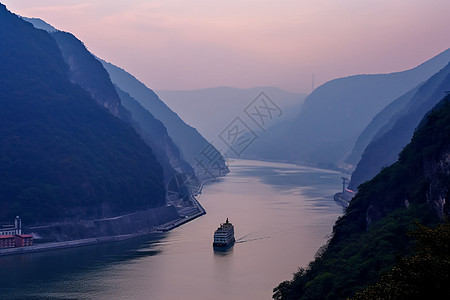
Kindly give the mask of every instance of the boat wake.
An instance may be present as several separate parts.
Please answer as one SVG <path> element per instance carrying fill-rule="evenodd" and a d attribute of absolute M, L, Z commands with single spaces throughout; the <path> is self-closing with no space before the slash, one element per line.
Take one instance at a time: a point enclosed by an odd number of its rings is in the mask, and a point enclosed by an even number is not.
<path fill-rule="evenodd" d="M 270 236 L 260 237 L 248 238 L 258 233 L 251 233 L 246 235 L 245 235 L 239 238 L 235 241 L 236 245 L 238 243 L 252 242 L 253 241 L 264 239 L 270 238 Z"/>
<path fill-rule="evenodd" d="M 239 240 L 234 243 L 238 244 L 236 243 L 242 243 L 254 241 L 263 239 L 267 239 L 271 237 L 260 237 L 262 238 L 257 238 L 246 240 Z"/>

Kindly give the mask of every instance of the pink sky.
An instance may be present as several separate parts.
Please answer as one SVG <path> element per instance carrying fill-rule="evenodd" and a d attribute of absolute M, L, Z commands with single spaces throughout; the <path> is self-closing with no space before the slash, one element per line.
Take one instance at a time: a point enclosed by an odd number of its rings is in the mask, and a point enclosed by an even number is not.
<path fill-rule="evenodd" d="M 9 0 L 1 2 L 13 12 L 24 16 L 41 18 L 59 29 L 71 32 L 84 42 L 88 49 L 98 56 L 126 69 L 153 89 L 192 89 L 223 86 L 241 87 L 266 86 L 277 86 L 291 91 L 310 92 L 312 73 L 315 74 L 316 86 L 334 78 L 363 73 L 387 73 L 412 68 L 450 47 L 450 1 L 446 0 L 232 0 L 225 1 L 219 0 L 108 0 Z"/>

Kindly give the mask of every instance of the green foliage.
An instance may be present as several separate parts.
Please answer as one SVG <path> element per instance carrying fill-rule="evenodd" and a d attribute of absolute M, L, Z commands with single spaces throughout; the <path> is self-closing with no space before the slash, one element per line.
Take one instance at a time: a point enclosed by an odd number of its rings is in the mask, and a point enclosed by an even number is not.
<path fill-rule="evenodd" d="M 342 217 L 337 220 L 333 230 L 333 235 L 325 250 L 312 261 L 306 269 L 301 269 L 291 281 L 284 282 L 274 289 L 274 299 L 341 299 L 351 297 L 379 280 L 381 274 L 391 269 L 394 265 L 398 264 L 381 283 L 386 290 L 397 289 L 399 294 L 408 292 L 412 295 L 431 293 L 429 289 L 421 288 L 424 284 L 435 286 L 430 282 L 419 283 L 415 281 L 421 276 L 437 279 L 430 274 L 435 268 L 438 275 L 448 282 L 449 271 L 447 258 L 441 259 L 436 249 L 442 249 L 448 257 L 448 236 L 435 233 L 421 226 L 415 235 L 418 239 L 419 256 L 401 260 L 412 253 L 413 240 L 407 234 L 412 228 L 414 220 L 428 226 L 440 221 L 427 200 L 426 194 L 430 185 L 430 178 L 425 176 L 424 164 L 434 161 L 439 161 L 449 148 L 450 134 L 450 96 L 448 96 L 426 117 L 416 132 L 410 144 L 404 148 L 399 157 L 399 161 L 391 166 L 382 170 L 375 178 L 361 185 L 359 191 Z M 448 189 L 450 181 L 446 174 L 438 174 L 443 189 Z M 409 289 L 397 283 L 390 288 L 387 283 L 392 282 L 393 277 L 399 277 L 399 282 L 408 281 Z M 411 270 L 411 275 L 402 273 L 406 269 Z M 366 293 L 372 293 L 375 288 L 369 288 Z M 385 293 L 380 299 L 389 298 Z M 442 281 L 437 280 L 437 285 L 441 285 Z"/>
<path fill-rule="evenodd" d="M 54 39 L 45 31 L 36 29 L 30 24 L 10 13 L 1 4 L 0 9 L 0 195 L 0 219 L 9 220 L 20 214 L 27 224 L 42 223 L 67 219 L 78 219 L 108 216 L 163 205 L 165 193 L 162 170 L 151 150 L 131 128 L 97 104 L 86 91 L 69 81 L 68 68 Z"/>
<path fill-rule="evenodd" d="M 440 224 L 435 228 L 429 228 L 417 223 L 417 229 L 410 234 L 417 239 L 414 254 L 400 260 L 394 267 L 384 274 L 377 283 L 368 287 L 363 291 L 356 294 L 353 299 L 437 299 L 449 292 L 450 288 L 448 284 L 450 280 L 450 221 L 444 224 Z"/>
<path fill-rule="evenodd" d="M 423 222 L 427 222 L 431 213 L 425 206 L 421 205 L 407 210 L 399 209 L 393 212 L 386 217 L 372 225 L 369 231 L 364 231 L 352 233 L 342 233 L 338 242 L 333 237 L 330 241 L 326 250 L 313 261 L 309 265 L 307 269 L 301 269 L 289 283 L 285 282 L 274 289 L 274 299 L 342 299 L 352 295 L 369 284 L 376 282 L 380 274 L 394 265 L 398 258 L 409 253 L 413 242 L 406 234 L 412 227 L 411 219 L 415 216 Z M 338 222 L 344 222 L 342 217 Z"/>

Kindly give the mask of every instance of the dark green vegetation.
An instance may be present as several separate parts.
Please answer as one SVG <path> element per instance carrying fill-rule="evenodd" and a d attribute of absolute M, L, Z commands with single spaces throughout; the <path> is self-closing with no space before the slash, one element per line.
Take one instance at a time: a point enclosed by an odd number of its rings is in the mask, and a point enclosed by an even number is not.
<path fill-rule="evenodd" d="M 416 243 L 413 255 L 402 259 L 390 270 L 382 275 L 381 279 L 375 284 L 356 294 L 353 299 L 438 299 L 447 294 L 450 288 L 448 285 L 450 281 L 450 221 L 440 225 L 433 229 L 418 225 L 418 229 L 409 234 L 416 239 Z"/>
<path fill-rule="evenodd" d="M 45 31 L 36 29 L 29 23 L 12 14 L 0 4 L 0 199 L 0 219 L 9 220 L 19 214 L 27 224 L 40 223 L 70 219 L 79 219 L 108 216 L 163 205 L 165 193 L 162 170 L 151 150 L 141 139 L 134 130 L 97 103 L 87 91 L 69 81 L 69 69 L 54 39 Z"/>
<path fill-rule="evenodd" d="M 441 219 L 449 216 L 450 165 L 447 159 L 450 151 L 450 96 L 446 96 L 427 116 L 416 131 L 412 140 L 404 149 L 399 156 L 398 162 L 383 170 L 371 180 L 361 185 L 359 191 L 342 217 L 337 220 L 333 230 L 333 236 L 306 269 L 300 269 L 294 276 L 293 280 L 281 283 L 274 291 L 274 299 L 342 299 L 353 296 L 379 280 L 381 274 L 391 269 L 401 257 L 406 257 L 404 263 L 412 260 L 413 240 L 406 234 L 412 229 L 415 221 L 428 226 L 435 226 Z M 448 241 L 439 240 L 437 248 L 448 247 Z M 385 277 L 380 283 L 389 281 L 389 277 Z M 423 273 L 430 272 L 431 264 Z M 444 269 L 447 277 L 450 270 Z M 394 271 L 388 274 L 399 274 Z"/>

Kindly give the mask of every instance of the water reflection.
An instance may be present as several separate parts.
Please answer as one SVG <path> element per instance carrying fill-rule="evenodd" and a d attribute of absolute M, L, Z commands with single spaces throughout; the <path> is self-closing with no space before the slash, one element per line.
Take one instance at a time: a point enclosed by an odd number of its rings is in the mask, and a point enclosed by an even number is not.
<path fill-rule="evenodd" d="M 233 244 L 227 247 L 213 247 L 214 256 L 219 257 L 231 256 L 233 255 L 234 247 L 235 245 Z"/>
<path fill-rule="evenodd" d="M 199 199 L 206 210 L 207 214 L 170 232 L 114 243 L 55 251 L 5 257 L 0 257 L 0 299 L 150 299 L 154 300 L 177 299 L 270 299 L 274 287 L 280 282 L 291 278 L 293 272 L 300 266 L 306 266 L 331 232 L 333 223 L 342 211 L 330 195 L 341 188 L 339 173 L 292 165 L 252 161 L 235 160 L 228 176 L 206 186 Z M 232 219 L 235 227 L 236 243 L 226 251 L 215 251 L 212 246 L 212 237 L 218 223 L 228 217 Z"/>
<path fill-rule="evenodd" d="M 114 264 L 124 263 L 141 258 L 156 255 L 160 253 L 161 249 L 154 249 L 156 241 L 162 238 L 161 234 L 157 235 L 149 235 L 138 237 L 125 241 L 58 250 L 0 257 L 0 279 L 0 288 L 9 288 L 21 286 L 27 283 L 37 283 L 42 282 L 57 281 L 64 277 L 68 274 L 73 275 L 77 273 L 82 273 L 96 271 L 103 268 L 107 268 Z"/>

